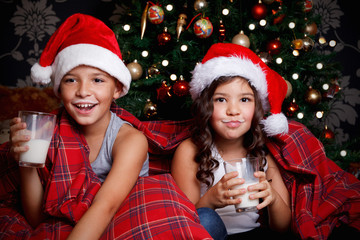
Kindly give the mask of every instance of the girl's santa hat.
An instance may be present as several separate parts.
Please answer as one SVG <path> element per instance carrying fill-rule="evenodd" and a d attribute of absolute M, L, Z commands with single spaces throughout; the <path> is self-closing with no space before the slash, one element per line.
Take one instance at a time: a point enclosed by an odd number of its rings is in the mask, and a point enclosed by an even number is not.
<path fill-rule="evenodd" d="M 53 81 L 55 95 L 58 95 L 58 90 L 61 79 L 67 72 L 80 65 L 86 65 L 98 68 L 103 71 L 114 77 L 123 84 L 123 90 L 121 96 L 123 96 L 128 92 L 131 81 L 131 76 L 129 71 L 123 62 L 119 46 L 115 35 L 112 30 L 101 21 L 91 16 L 77 13 L 71 16 L 61 25 L 51 37 L 40 57 L 39 63 L 34 64 L 31 70 L 31 77 L 34 82 L 47 84 Z"/>
<path fill-rule="evenodd" d="M 201 63 L 197 64 L 192 73 L 193 75 L 190 84 L 190 92 L 193 100 L 199 97 L 202 91 L 206 88 L 215 80 L 222 76 L 239 76 L 249 80 L 249 83 L 257 90 L 265 112 L 269 112 L 272 114 L 262 121 L 265 133 L 269 136 L 286 133 L 288 132 L 288 122 L 286 117 L 281 111 L 282 102 L 285 98 L 287 90 L 287 85 L 284 79 L 277 73 L 271 69 L 253 52 L 249 49 L 240 45 L 228 43 L 218 43 L 211 46 Z"/>

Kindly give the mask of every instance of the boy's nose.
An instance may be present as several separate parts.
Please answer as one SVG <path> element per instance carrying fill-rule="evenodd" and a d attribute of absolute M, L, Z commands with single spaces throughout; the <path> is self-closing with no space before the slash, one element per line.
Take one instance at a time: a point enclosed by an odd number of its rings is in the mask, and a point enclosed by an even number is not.
<path fill-rule="evenodd" d="M 79 86 L 77 93 L 79 96 L 83 97 L 87 96 L 91 94 L 91 86 L 87 83 L 83 81 L 82 81 Z"/>

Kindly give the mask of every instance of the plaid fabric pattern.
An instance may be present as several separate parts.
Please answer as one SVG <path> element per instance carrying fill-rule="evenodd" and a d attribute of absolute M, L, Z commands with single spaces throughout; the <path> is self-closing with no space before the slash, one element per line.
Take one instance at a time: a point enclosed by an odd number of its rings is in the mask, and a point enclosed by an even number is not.
<path fill-rule="evenodd" d="M 292 222 L 292 229 L 301 239 L 327 239 L 333 228 L 342 223 L 347 224 L 360 230 L 360 181 L 350 174 L 342 170 L 333 162 L 326 157 L 321 143 L 300 123 L 289 121 L 289 133 L 284 135 L 272 138 L 267 146 L 278 162 L 283 178 L 291 196 Z M 104 234 L 103 239 L 208 239 L 199 222 L 193 206 L 176 186 L 169 174 L 159 174 L 169 172 L 172 154 L 180 142 L 189 136 L 190 121 L 149 121 L 141 122 L 123 109 L 113 106 L 112 110 L 135 127 L 144 132 L 149 141 L 150 165 L 150 172 L 158 174 L 139 179 L 136 185 L 115 216 L 113 221 Z M 62 216 L 62 218 L 52 217 L 33 231 L 21 214 L 18 189 L 18 168 L 16 163 L 9 161 L 7 156 L 9 147 L 6 143 L 0 146 L 0 239 L 63 239 L 68 235 L 72 228 L 73 223 L 84 209 L 80 209 L 80 213 L 74 214 L 75 204 L 70 202 L 77 200 L 76 195 L 79 191 L 84 190 L 80 199 L 80 205 L 86 209 L 91 202 L 92 195 L 96 194 L 98 183 L 97 178 L 86 163 L 75 162 L 68 166 L 64 163 L 77 154 L 80 159 L 87 158 L 88 150 L 83 140 L 76 130 L 70 128 L 68 132 L 57 136 L 51 144 L 52 149 L 47 156 L 53 161 L 48 161 L 45 168 L 41 169 L 40 173 L 47 190 L 47 212 L 53 216 Z M 72 125 L 65 119 L 58 127 L 57 132 Z M 66 205 L 57 205 L 59 199 L 63 199 Z M 57 164 L 54 159 L 62 159 L 61 164 Z M 62 150 L 55 151 L 56 147 Z"/>
<path fill-rule="evenodd" d="M 292 229 L 296 233 L 303 239 L 327 239 L 332 230 L 341 223 L 347 224 L 360 230 L 360 181 L 351 174 L 344 171 L 332 161 L 326 157 L 323 146 L 319 140 L 315 138 L 309 130 L 301 124 L 290 120 L 289 125 L 289 133 L 275 138 L 267 144 L 267 146 L 279 164 L 282 175 L 286 185 L 291 195 L 292 225 Z"/>

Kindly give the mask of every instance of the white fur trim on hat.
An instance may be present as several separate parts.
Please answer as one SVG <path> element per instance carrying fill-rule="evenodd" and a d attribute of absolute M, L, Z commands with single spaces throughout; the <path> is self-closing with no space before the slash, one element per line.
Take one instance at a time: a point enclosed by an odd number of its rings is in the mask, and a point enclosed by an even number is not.
<path fill-rule="evenodd" d="M 283 134 L 288 132 L 288 122 L 286 117 L 283 113 L 279 113 L 277 114 L 273 114 L 269 116 L 265 119 L 261 120 L 261 122 L 264 126 L 263 129 L 267 135 L 268 136 L 274 136 L 278 134 Z"/>
<path fill-rule="evenodd" d="M 128 91 L 130 87 L 131 80 L 131 76 L 129 71 L 121 59 L 115 54 L 111 51 L 107 49 L 97 45 L 91 44 L 75 44 L 67 47 L 60 51 L 57 55 L 52 66 L 53 75 L 54 83 L 54 91 L 57 96 L 60 82 L 64 75 L 74 68 L 81 65 L 85 65 L 95 67 L 105 72 L 114 77 L 123 84 L 123 90 L 120 96 L 124 96 Z"/>
<path fill-rule="evenodd" d="M 264 110 L 267 111 L 269 110 L 267 85 L 266 74 L 266 70 L 264 70 L 257 64 L 255 64 L 250 60 L 243 57 L 236 56 L 228 57 L 224 57 L 216 57 L 209 60 L 202 64 L 202 63 L 197 64 L 192 72 L 192 81 L 190 81 L 190 93 L 193 100 L 197 98 L 205 88 L 209 86 L 214 80 L 222 76 L 240 76 L 249 80 L 250 84 L 259 92 L 259 96 L 261 100 Z"/>
<path fill-rule="evenodd" d="M 33 81 L 33 82 L 38 83 L 47 84 L 51 82 L 52 68 L 51 66 L 43 67 L 38 63 L 36 63 L 32 66 L 31 71 L 31 77 Z"/>

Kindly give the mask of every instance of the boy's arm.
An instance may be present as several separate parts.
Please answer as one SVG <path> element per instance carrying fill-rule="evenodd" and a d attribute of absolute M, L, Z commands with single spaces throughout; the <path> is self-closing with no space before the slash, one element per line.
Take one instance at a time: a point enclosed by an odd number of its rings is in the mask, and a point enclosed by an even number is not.
<path fill-rule="evenodd" d="M 111 221 L 114 215 L 135 184 L 137 180 L 142 167 L 147 157 L 148 145 L 146 137 L 141 132 L 126 124 L 124 124 L 120 129 L 114 144 L 113 147 L 113 165 L 107 177 L 93 200 L 92 204 L 74 228 L 68 239 L 99 239 Z"/>

